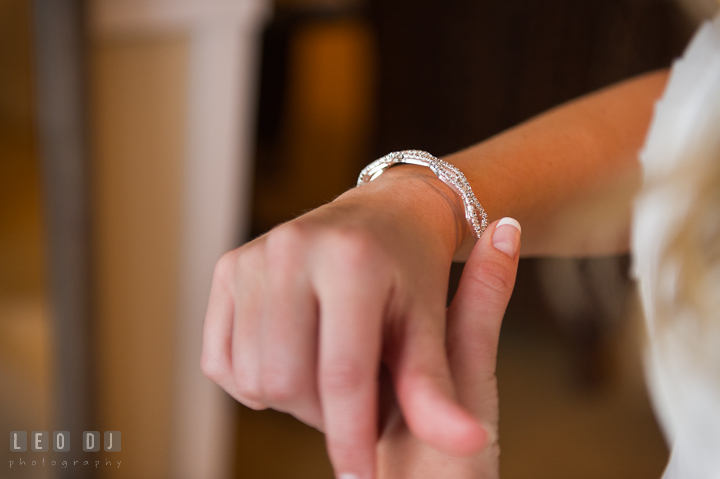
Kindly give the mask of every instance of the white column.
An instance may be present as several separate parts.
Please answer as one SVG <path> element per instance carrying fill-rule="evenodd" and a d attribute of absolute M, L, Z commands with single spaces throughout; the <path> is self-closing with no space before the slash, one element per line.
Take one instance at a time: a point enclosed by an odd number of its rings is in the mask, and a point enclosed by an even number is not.
<path fill-rule="evenodd" d="M 184 238 L 178 333 L 178 343 L 177 426 L 173 477 L 183 479 L 228 477 L 229 453 L 228 446 L 232 444 L 234 421 L 228 420 L 231 409 L 227 396 L 202 376 L 199 367 L 203 318 L 209 293 L 213 265 L 222 254 L 237 245 L 238 236 L 244 237 L 248 218 L 252 111 L 254 104 L 254 82 L 256 66 L 256 34 L 233 20 L 196 26 L 192 37 L 190 109 L 187 164 L 185 181 Z"/>
<path fill-rule="evenodd" d="M 175 387 L 173 401 L 173 431 L 167 431 L 171 442 L 171 477 L 178 479 L 218 479 L 228 477 L 232 467 L 231 452 L 233 435 L 232 404 L 224 393 L 202 375 L 199 365 L 203 319 L 208 297 L 213 267 L 218 258 L 244 238 L 248 221 L 253 127 L 260 32 L 270 10 L 268 0 L 96 0 L 91 7 L 92 26 L 101 34 L 142 35 L 184 31 L 190 38 L 190 59 L 186 155 L 183 196 L 183 222 L 176 335 Z"/>

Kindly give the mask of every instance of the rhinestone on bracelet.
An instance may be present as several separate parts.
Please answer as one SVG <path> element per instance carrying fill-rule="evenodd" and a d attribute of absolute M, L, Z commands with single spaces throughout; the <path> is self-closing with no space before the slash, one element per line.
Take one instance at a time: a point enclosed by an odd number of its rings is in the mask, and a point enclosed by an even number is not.
<path fill-rule="evenodd" d="M 399 164 L 411 164 L 429 167 L 437 177 L 460 195 L 463 200 L 466 218 L 476 239 L 480 238 L 487 226 L 487 215 L 474 194 L 468 181 L 461 171 L 451 164 L 424 151 L 418 150 L 404 150 L 390 153 L 374 161 L 364 168 L 358 178 L 357 187 L 365 184 L 375 179 L 391 166 Z"/>

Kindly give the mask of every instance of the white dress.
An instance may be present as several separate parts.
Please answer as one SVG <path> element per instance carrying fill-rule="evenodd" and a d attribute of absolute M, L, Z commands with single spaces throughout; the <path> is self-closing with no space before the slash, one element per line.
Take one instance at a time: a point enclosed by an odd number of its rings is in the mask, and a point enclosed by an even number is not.
<path fill-rule="evenodd" d="M 646 359 L 646 374 L 653 404 L 671 450 L 671 457 L 663 479 L 720 479 L 720 257 L 720 200 L 708 206 L 708 198 L 720 198 L 720 194 L 708 196 L 706 186 L 713 183 L 720 189 L 720 37 L 720 14 L 711 22 L 707 22 L 699 29 L 683 57 L 675 62 L 665 94 L 657 103 L 655 113 L 641 158 L 645 172 L 645 187 L 635 203 L 632 244 L 635 273 L 639 279 L 648 332 Z M 702 261 L 688 262 L 686 255 L 667 254 L 682 235 L 691 235 L 682 245 L 699 245 L 698 241 L 712 241 L 689 256 Z M 692 281 L 691 290 L 687 278 L 697 271 L 703 272 Z M 687 290 L 695 295 L 688 301 Z M 700 307 L 693 307 L 693 297 Z"/>

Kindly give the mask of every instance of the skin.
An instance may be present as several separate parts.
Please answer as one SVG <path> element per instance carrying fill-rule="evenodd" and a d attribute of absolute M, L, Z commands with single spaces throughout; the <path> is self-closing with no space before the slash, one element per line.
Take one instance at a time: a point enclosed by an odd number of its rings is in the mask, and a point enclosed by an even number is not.
<path fill-rule="evenodd" d="M 650 124 L 654 104 L 663 92 L 667 79 L 667 71 L 659 71 L 628 80 L 562 105 L 479 144 L 445 158 L 465 173 L 492 221 L 505 216 L 514 216 L 523 226 L 523 256 L 558 255 L 586 256 L 628 251 L 631 201 L 640 186 L 641 174 L 638 156 Z M 458 259 L 466 257 L 471 241 L 466 231 L 458 252 Z M 587 221 L 588 212 L 598 212 L 604 221 Z"/>
<path fill-rule="evenodd" d="M 496 221 L 489 228 L 474 248 L 463 273 L 457 293 L 447 313 L 446 350 L 448 361 L 455 387 L 455 399 L 475 417 L 481 419 L 486 430 L 492 433 L 480 452 L 461 458 L 438 450 L 421 441 L 414 435 L 403 417 L 399 403 L 392 393 L 393 389 L 389 376 L 381 375 L 382 394 L 381 404 L 385 406 L 378 448 L 378 477 L 398 479 L 424 477 L 444 478 L 471 477 L 477 479 L 499 477 L 499 446 L 496 440 L 498 421 L 498 398 L 495 371 L 498 340 L 503 316 L 513 288 L 519 256 L 520 231 L 510 224 L 497 227 Z"/>
<path fill-rule="evenodd" d="M 497 477 L 497 395 L 493 380 L 498 330 L 514 281 L 517 255 L 505 255 L 491 240 L 511 234 L 513 226 L 491 227 L 475 245 L 458 196 L 426 168 L 406 165 L 391 168 L 373 182 L 345 193 L 334 201 L 308 213 L 223 256 L 217 264 L 205 322 L 201 365 L 204 373 L 236 399 L 254 410 L 269 407 L 286 412 L 325 432 L 329 454 L 338 477 L 364 479 L 380 477 Z M 640 171 L 637 157 L 649 125 L 653 105 L 664 89 L 666 72 L 657 72 L 618 84 L 559 107 L 484 142 L 445 158 L 463 171 L 492 221 L 508 216 L 518 219 L 523 229 L 522 255 L 590 255 L 627 250 L 631 198 L 639 185 Z M 450 263 L 470 258 L 455 304 L 445 310 Z M 381 388 L 378 378 L 381 368 L 388 371 Z M 378 396 L 382 393 L 384 408 L 379 412 Z"/>

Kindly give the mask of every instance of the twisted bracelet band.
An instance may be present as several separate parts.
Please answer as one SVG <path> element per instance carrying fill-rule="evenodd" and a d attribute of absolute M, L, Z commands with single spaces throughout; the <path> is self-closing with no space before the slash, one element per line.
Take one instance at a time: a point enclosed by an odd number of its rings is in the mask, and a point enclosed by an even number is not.
<path fill-rule="evenodd" d="M 372 162 L 361 171 L 358 179 L 357 186 L 365 184 L 377 178 L 388 168 L 397 164 L 411 164 L 429 167 L 437 177 L 461 196 L 464 204 L 465 216 L 476 239 L 480 238 L 487 226 L 487 215 L 474 194 L 467 179 L 460 170 L 446 161 L 435 157 L 429 153 L 419 150 L 406 150 L 390 153 Z"/>

